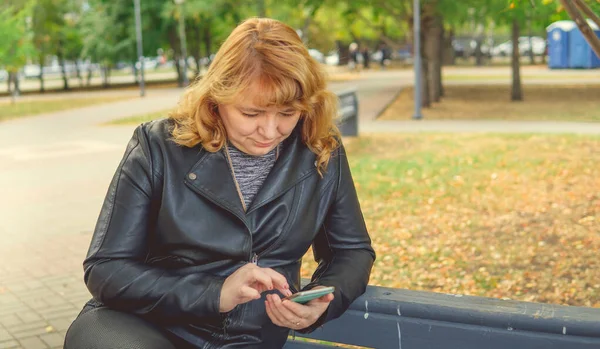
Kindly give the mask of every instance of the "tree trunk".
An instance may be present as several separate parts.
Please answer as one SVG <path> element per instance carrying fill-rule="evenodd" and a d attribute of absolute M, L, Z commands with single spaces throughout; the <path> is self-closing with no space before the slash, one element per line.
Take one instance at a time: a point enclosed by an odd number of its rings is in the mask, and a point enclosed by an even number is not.
<path fill-rule="evenodd" d="M 421 29 L 421 66 L 422 98 L 422 107 L 427 108 L 431 106 L 430 81 L 429 58 L 427 54 L 427 50 L 424 48 L 429 44 L 424 40 L 429 37 L 429 32 L 430 30 L 429 25 L 423 25 Z M 426 24 L 427 20 L 424 19 L 423 24 Z"/>
<path fill-rule="evenodd" d="M 448 64 L 453 65 L 457 64 L 456 63 L 456 57 L 454 49 L 452 44 L 454 39 L 454 29 L 450 29 L 447 36 L 446 40 L 446 47 L 447 53 L 446 55 Z"/>
<path fill-rule="evenodd" d="M 340 40 L 336 40 L 335 42 L 338 55 L 338 66 L 347 66 L 349 62 L 349 47 L 341 41 Z"/>
<path fill-rule="evenodd" d="M 195 75 L 198 76 L 201 74 L 201 58 L 202 60 L 201 53 L 201 35 L 200 24 L 195 24 L 192 32 L 193 34 L 193 38 L 192 42 L 190 46 L 191 52 L 195 62 L 196 67 L 195 71 Z"/>
<path fill-rule="evenodd" d="M 481 49 L 482 43 L 482 39 L 480 35 L 478 35 L 475 40 L 476 41 L 475 56 L 475 60 L 476 66 L 482 66 L 483 64 L 483 60 L 482 47 Z"/>
<path fill-rule="evenodd" d="M 211 56 L 212 37 L 211 26 L 212 22 L 213 21 L 209 20 L 204 27 L 204 38 L 205 50 L 206 54 L 209 59 L 209 66 L 212 61 Z"/>
<path fill-rule="evenodd" d="M 44 93 L 45 92 L 44 79 L 44 70 L 43 68 L 45 64 L 44 54 L 40 54 L 38 57 L 40 64 L 40 73 L 39 77 L 40 85 L 40 93 Z"/>
<path fill-rule="evenodd" d="M 9 72 L 9 76 L 12 76 L 12 79 L 8 78 L 13 82 L 13 87 L 11 97 L 11 103 L 15 105 L 17 97 L 21 94 L 20 87 L 20 83 L 18 73 L 18 71 L 12 71 L 14 72 Z"/>
<path fill-rule="evenodd" d="M 177 81 L 178 87 L 184 87 L 183 78 L 183 70 L 181 64 L 182 58 L 181 53 L 177 52 L 174 56 L 176 72 L 177 72 Z"/>
<path fill-rule="evenodd" d="M 58 47 L 57 54 L 60 66 L 61 66 L 61 70 L 63 81 L 63 90 L 69 90 L 68 79 L 66 72 L 65 62 L 64 58 L 63 49 L 63 44 L 62 40 L 58 40 Z"/>
<path fill-rule="evenodd" d="M 93 75 L 92 67 L 92 63 L 90 62 L 88 66 L 88 71 L 86 84 L 88 87 L 91 85 L 92 73 Z"/>
<path fill-rule="evenodd" d="M 8 94 L 12 94 L 12 81 L 13 77 L 11 72 L 8 72 L 7 83 L 7 90 Z"/>
<path fill-rule="evenodd" d="M 512 41 L 513 45 L 512 60 L 512 82 L 511 101 L 519 101 L 523 100 L 520 72 L 520 57 L 518 45 L 519 39 L 519 24 L 517 19 L 513 19 L 512 28 Z"/>
<path fill-rule="evenodd" d="M 542 52 L 541 59 L 541 63 L 545 65 L 546 63 L 546 56 L 547 48 L 547 44 L 545 44 L 543 54 Z"/>
<path fill-rule="evenodd" d="M 442 73 L 442 68 L 444 64 L 444 50 L 446 46 L 445 39 L 445 32 L 443 18 L 444 17 L 440 16 L 440 27 L 439 36 L 440 34 L 439 43 L 439 63 L 437 67 L 439 71 L 436 73 L 438 77 L 438 89 L 440 98 L 444 96 L 443 80 Z"/>
<path fill-rule="evenodd" d="M 43 66 L 42 67 L 41 65 L 40 70 L 41 68 L 39 77 L 40 85 L 40 93 L 45 93 L 44 81 L 44 77 Z"/>
<path fill-rule="evenodd" d="M 180 41 L 179 41 L 175 25 L 168 29 L 168 38 L 171 48 L 174 53 L 174 57 L 173 57 L 177 74 L 177 82 L 179 87 L 183 87 L 183 75 L 182 70 L 180 66 L 181 52 Z"/>
<path fill-rule="evenodd" d="M 76 77 L 78 78 L 80 87 L 83 87 L 83 80 L 81 72 L 79 63 L 77 59 L 74 60 L 74 61 L 76 72 Z"/>
<path fill-rule="evenodd" d="M 530 64 L 533 65 L 535 64 L 535 60 L 533 48 L 532 35 L 531 19 L 529 17 L 527 23 L 528 29 L 528 36 L 529 52 Z"/>
<path fill-rule="evenodd" d="M 103 64 L 101 68 L 101 71 L 103 83 L 103 88 L 108 88 L 109 86 L 109 69 L 108 64 Z"/>
<path fill-rule="evenodd" d="M 438 15 L 431 19 L 429 28 L 425 34 L 426 38 L 424 42 L 426 45 L 426 54 L 428 57 L 428 69 L 430 77 L 430 95 L 433 102 L 439 102 L 441 94 L 440 90 L 441 72 L 440 65 L 441 67 L 441 53 L 440 55 L 441 47 L 441 36 L 440 34 L 442 30 L 441 25 L 441 19 Z"/>

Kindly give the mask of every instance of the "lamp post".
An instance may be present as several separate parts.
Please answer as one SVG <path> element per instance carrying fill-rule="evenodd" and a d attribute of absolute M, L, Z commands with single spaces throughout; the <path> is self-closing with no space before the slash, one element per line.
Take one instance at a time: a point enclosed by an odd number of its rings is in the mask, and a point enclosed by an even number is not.
<path fill-rule="evenodd" d="M 134 0 L 135 15 L 136 29 L 137 49 L 138 61 L 140 64 L 140 96 L 143 97 L 145 96 L 144 67 L 143 47 L 142 42 L 141 17 L 140 0 Z"/>
<path fill-rule="evenodd" d="M 413 11 L 413 29 L 414 35 L 413 60 L 415 80 L 414 85 L 414 94 L 415 112 L 412 119 L 418 120 L 422 119 L 421 110 L 421 100 L 422 96 L 421 85 L 421 44 L 420 35 L 421 31 L 420 14 L 420 0 L 414 0 Z"/>
<path fill-rule="evenodd" d="M 188 85 L 189 82 L 187 74 L 187 53 L 186 38 L 185 29 L 184 16 L 182 6 L 185 0 L 174 0 L 178 8 L 179 16 L 179 31 L 181 50 L 184 62 L 183 67 L 183 83 L 184 87 Z"/>

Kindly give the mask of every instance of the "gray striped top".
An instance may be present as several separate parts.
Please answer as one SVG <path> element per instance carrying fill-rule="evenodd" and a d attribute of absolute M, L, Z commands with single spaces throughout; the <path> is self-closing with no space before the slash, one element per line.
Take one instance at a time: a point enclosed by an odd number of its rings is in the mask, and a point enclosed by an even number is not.
<path fill-rule="evenodd" d="M 255 156 L 249 155 L 241 151 L 232 145 L 228 143 L 228 150 L 230 155 L 232 166 L 246 206 L 248 208 L 255 196 L 259 191 L 272 168 L 275 163 L 277 156 L 277 148 L 262 156 Z"/>

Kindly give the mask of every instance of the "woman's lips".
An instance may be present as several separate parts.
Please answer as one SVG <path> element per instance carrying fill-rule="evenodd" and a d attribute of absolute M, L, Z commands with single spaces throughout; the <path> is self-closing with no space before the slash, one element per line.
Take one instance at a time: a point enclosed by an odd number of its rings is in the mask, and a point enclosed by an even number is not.
<path fill-rule="evenodd" d="M 273 144 L 273 142 L 267 143 L 263 143 L 255 141 L 256 146 L 263 148 L 267 148 L 272 146 Z"/>

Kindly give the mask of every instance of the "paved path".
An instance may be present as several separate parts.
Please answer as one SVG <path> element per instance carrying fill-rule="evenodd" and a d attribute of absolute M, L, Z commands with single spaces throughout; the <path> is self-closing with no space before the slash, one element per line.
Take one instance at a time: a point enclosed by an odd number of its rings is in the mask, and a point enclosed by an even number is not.
<path fill-rule="evenodd" d="M 135 126 L 97 126 L 109 120 L 142 113 L 168 109 L 176 105 L 181 89 L 165 90 L 149 90 L 148 97 L 4 122 L 0 124 L 0 234 L 0 348 L 61 348 L 65 331 L 89 295 L 82 281 L 82 262 L 108 185 Z M 410 72 L 377 72 L 363 73 L 355 80 L 329 84 L 334 91 L 356 89 L 360 100 L 361 132 L 428 131 L 477 131 L 520 130 L 549 132 L 566 129 L 567 124 L 543 123 L 469 122 L 399 121 L 374 122 L 375 117 L 394 97 L 402 87 L 411 83 Z M 596 124 L 572 124 L 572 132 L 590 131 Z"/>
<path fill-rule="evenodd" d="M 0 348 L 61 348 L 65 331 L 84 303 L 90 296 L 82 281 L 82 261 L 107 187 L 134 127 L 99 127 L 98 124 L 115 118 L 166 109 L 175 105 L 181 90 L 150 90 L 148 98 L 128 100 L 0 123 L 0 260 Z"/>

